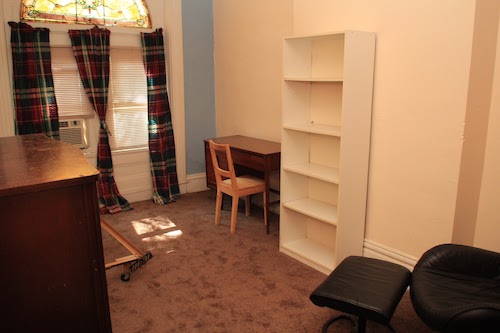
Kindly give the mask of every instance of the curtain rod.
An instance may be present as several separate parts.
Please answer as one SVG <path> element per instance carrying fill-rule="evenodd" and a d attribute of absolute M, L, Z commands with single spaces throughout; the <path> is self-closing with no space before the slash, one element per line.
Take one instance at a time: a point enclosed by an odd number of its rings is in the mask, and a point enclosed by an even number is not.
<path fill-rule="evenodd" d="M 133 34 L 138 33 L 140 34 L 141 32 L 148 33 L 154 32 L 157 29 L 152 29 L 134 28 L 134 30 L 124 31 L 114 31 L 110 30 L 112 34 L 117 35 L 135 35 Z M 49 28 L 51 33 L 58 34 L 67 34 L 69 29 L 70 30 L 84 30 L 93 29 L 91 28 L 77 29 L 73 29 L 69 28 L 65 30 L 53 30 Z"/>
<path fill-rule="evenodd" d="M 136 45 L 124 46 L 120 45 L 116 46 L 110 45 L 110 49 L 141 49 L 141 45 Z M 70 48 L 73 46 L 69 45 L 51 45 L 50 48 Z"/>

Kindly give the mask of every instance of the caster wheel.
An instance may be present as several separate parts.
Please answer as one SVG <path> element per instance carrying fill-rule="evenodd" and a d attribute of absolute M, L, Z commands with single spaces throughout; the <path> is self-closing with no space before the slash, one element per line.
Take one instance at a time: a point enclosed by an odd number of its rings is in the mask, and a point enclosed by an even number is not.
<path fill-rule="evenodd" d="M 122 274 L 121 275 L 121 280 L 125 282 L 129 281 L 130 279 L 130 273 L 124 273 Z"/>

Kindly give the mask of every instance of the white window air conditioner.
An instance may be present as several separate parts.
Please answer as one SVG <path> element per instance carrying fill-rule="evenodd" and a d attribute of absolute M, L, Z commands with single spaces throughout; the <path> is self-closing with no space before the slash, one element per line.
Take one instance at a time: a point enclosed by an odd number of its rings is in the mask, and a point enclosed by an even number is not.
<path fill-rule="evenodd" d="M 59 125 L 60 141 L 68 143 L 76 146 L 82 149 L 88 148 L 88 144 L 86 132 L 86 128 L 84 119 L 74 119 L 72 120 L 63 120 L 59 121 Z"/>

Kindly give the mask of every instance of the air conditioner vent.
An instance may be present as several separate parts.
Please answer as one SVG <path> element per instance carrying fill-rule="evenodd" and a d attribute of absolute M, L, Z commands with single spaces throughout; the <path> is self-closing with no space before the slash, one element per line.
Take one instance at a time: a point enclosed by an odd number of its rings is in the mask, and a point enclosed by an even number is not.
<path fill-rule="evenodd" d="M 83 119 L 78 119 L 74 120 L 69 120 L 59 121 L 59 125 L 60 141 L 68 143 L 77 146 L 80 148 L 88 148 L 86 133 L 85 123 Z"/>

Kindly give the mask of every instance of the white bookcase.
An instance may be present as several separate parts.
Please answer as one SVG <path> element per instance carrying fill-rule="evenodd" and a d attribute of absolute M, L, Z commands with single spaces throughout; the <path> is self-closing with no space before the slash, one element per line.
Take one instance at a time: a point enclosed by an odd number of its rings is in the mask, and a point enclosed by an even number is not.
<path fill-rule="evenodd" d="M 283 92 L 280 210 L 280 250 L 310 266 L 328 274 L 348 255 L 362 255 L 364 236 L 370 140 L 375 41 L 375 33 L 352 31 L 334 33 L 288 37 L 283 40 Z"/>

